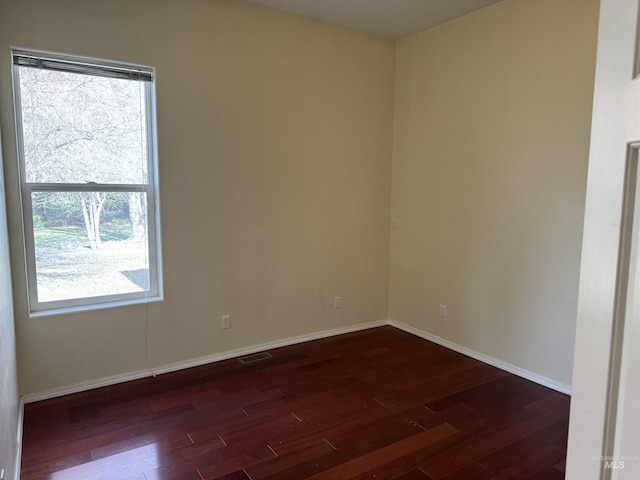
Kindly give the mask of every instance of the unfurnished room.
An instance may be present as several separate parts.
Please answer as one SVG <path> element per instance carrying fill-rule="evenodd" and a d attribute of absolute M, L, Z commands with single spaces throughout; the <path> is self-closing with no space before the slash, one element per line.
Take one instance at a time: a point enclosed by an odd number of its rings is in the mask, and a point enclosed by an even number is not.
<path fill-rule="evenodd" d="M 640 1 L 627 0 L 0 0 L 0 480 L 446 480 L 505 479 L 637 480 L 640 476 L 640 339 L 638 163 L 640 144 Z"/>

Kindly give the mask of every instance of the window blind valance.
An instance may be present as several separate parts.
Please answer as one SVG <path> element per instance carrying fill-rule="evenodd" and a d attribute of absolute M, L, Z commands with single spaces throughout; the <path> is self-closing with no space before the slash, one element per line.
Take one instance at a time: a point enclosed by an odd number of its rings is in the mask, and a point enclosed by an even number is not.
<path fill-rule="evenodd" d="M 60 56 L 44 54 L 40 55 L 35 55 L 32 53 L 13 51 L 13 64 L 19 66 L 46 69 L 64 72 L 98 76 L 119 79 L 148 82 L 153 82 L 153 69 L 136 66 L 130 66 L 122 64 L 113 64 L 106 62 L 99 62 L 88 64 Z"/>

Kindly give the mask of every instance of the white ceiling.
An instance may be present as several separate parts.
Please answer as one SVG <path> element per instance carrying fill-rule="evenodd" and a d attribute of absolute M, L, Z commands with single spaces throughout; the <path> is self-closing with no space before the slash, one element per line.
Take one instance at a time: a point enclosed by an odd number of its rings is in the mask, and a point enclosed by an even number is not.
<path fill-rule="evenodd" d="M 248 3 L 254 4 L 335 24 L 396 39 L 402 38 L 498 2 L 499 0 L 242 0 Z"/>

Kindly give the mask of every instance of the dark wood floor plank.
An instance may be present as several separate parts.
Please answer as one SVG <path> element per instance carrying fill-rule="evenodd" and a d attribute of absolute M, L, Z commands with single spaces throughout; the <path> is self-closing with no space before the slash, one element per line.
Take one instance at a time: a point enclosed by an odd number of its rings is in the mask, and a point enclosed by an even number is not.
<path fill-rule="evenodd" d="M 509 375 L 463 391 L 426 404 L 427 407 L 437 412 L 453 405 L 464 404 L 477 411 L 503 411 L 512 410 L 536 402 L 548 395 L 548 389 L 523 378 Z"/>
<path fill-rule="evenodd" d="M 389 406 L 399 402 L 410 400 L 425 404 L 488 382 L 509 375 L 505 372 L 487 365 L 480 365 L 469 369 L 466 369 L 461 372 L 445 373 L 440 373 L 437 378 L 431 379 L 414 387 L 400 391 L 391 391 L 384 395 L 377 396 L 375 399 L 385 406 Z"/>
<path fill-rule="evenodd" d="M 525 474 L 522 478 L 524 480 L 565 480 L 565 474 L 553 468 L 547 468 L 542 471 L 538 471 L 530 473 Z"/>
<path fill-rule="evenodd" d="M 484 435 L 481 441 L 474 442 L 449 451 L 449 458 L 444 458 L 422 466 L 421 469 L 434 478 L 441 478 L 454 472 L 461 467 L 474 462 L 489 454 L 497 451 L 504 447 L 529 436 L 534 433 L 566 418 L 566 412 L 559 410 L 551 410 L 538 417 L 516 422 L 504 428 L 495 429 Z"/>
<path fill-rule="evenodd" d="M 527 459 L 534 456 L 537 452 L 549 446 L 553 446 L 560 450 L 566 449 L 568 428 L 568 419 L 564 419 L 553 424 L 530 435 L 478 460 L 478 463 L 491 472 L 499 472 Z M 552 466 L 557 462 L 553 462 L 547 466 Z"/>
<path fill-rule="evenodd" d="M 252 480 L 242 469 L 241 471 L 237 471 L 217 478 L 216 480 Z"/>
<path fill-rule="evenodd" d="M 537 477 L 543 472 L 549 468 L 549 465 L 555 462 L 565 454 L 561 449 L 554 445 L 549 445 L 514 464 L 496 473 L 492 478 L 494 480 L 524 480 Z"/>
<path fill-rule="evenodd" d="M 91 453 L 84 451 L 79 453 L 69 455 L 57 458 L 48 462 L 34 465 L 24 466 L 21 470 L 21 480 L 39 480 L 44 478 L 48 478 L 51 474 L 68 471 L 92 461 Z M 64 478 L 62 474 L 60 478 Z"/>
<path fill-rule="evenodd" d="M 357 432 L 370 425 L 380 423 L 389 425 L 393 422 L 407 424 L 407 431 L 410 427 L 412 433 L 418 431 L 413 428 L 412 423 L 425 430 L 446 423 L 422 406 L 412 406 L 408 408 L 402 408 L 395 406 L 387 409 L 380 409 L 370 412 L 366 411 L 346 416 L 335 416 L 329 421 L 320 425 L 308 422 L 301 422 L 297 427 L 286 434 L 279 437 L 279 441 L 271 445 L 278 455 L 282 455 L 306 445 L 315 444 L 328 438 L 332 439 L 350 432 Z M 380 447 L 386 445 L 384 437 L 377 436 L 373 438 Z"/>
<path fill-rule="evenodd" d="M 28 467 L 45 463 L 48 463 L 67 456 L 77 454 L 80 452 L 91 453 L 93 449 L 111 445 L 115 443 L 124 442 L 130 443 L 131 435 L 128 431 L 118 431 L 108 432 L 69 442 L 62 442 L 52 445 L 49 443 L 46 449 L 30 448 L 23 452 L 24 459 L 23 467 Z"/>
<path fill-rule="evenodd" d="M 145 470 L 143 474 L 142 480 L 202 480 L 200 473 L 191 465 L 176 463 L 174 463 L 167 466 L 149 470 Z"/>
<path fill-rule="evenodd" d="M 381 327 L 270 350 L 270 359 L 245 365 L 233 359 L 26 405 L 23 437 L 22 480 L 290 480 L 317 479 L 360 480 L 370 479 L 413 480 L 557 479 L 564 476 L 569 407 L 569 397 L 391 327 Z"/>
<path fill-rule="evenodd" d="M 365 474 L 392 461 L 409 456 L 410 454 L 427 446 L 436 443 L 442 439 L 449 437 L 458 433 L 456 429 L 447 424 L 442 425 L 393 443 L 392 444 L 349 461 L 311 477 L 311 480 L 322 480 L 342 478 L 343 479 L 353 478 L 358 475 Z"/>
<path fill-rule="evenodd" d="M 374 422 L 359 428 L 335 434 L 331 432 L 326 436 L 326 440 L 338 450 L 347 450 L 356 448 L 360 450 L 375 450 L 380 449 L 381 439 L 384 439 L 384 444 L 392 444 L 408 438 L 425 431 L 425 430 L 417 424 L 406 420 L 399 420 L 394 418 L 379 422 Z"/>
<path fill-rule="evenodd" d="M 525 409 L 535 414 L 540 414 L 548 410 L 558 408 L 568 409 L 570 405 L 570 397 L 567 395 L 557 394 L 557 392 L 550 391 L 548 390 L 546 396 L 525 406 Z"/>
<path fill-rule="evenodd" d="M 493 473 L 477 463 L 473 463 L 459 469 L 443 478 L 442 480 L 487 480 L 493 478 Z"/>
<path fill-rule="evenodd" d="M 408 472 L 399 476 L 394 477 L 390 480 L 432 480 L 431 478 L 419 469 L 415 469 Z M 383 476 L 379 478 L 384 478 Z"/>
<path fill-rule="evenodd" d="M 424 384 L 446 375 L 471 369 L 484 365 L 480 362 L 469 357 L 455 356 L 451 358 L 430 360 L 429 358 L 422 358 L 418 360 L 420 363 L 420 375 L 415 375 L 415 365 L 411 368 L 410 362 L 405 363 L 395 366 L 393 380 L 389 385 L 393 390 L 402 391 L 419 387 Z"/>
<path fill-rule="evenodd" d="M 324 440 L 316 440 L 315 443 L 307 443 L 299 448 L 289 450 L 273 459 L 269 459 L 262 462 L 258 462 L 247 467 L 246 470 L 252 480 L 280 479 L 295 478 L 303 478 L 319 471 L 320 460 L 336 452 L 335 448 Z"/>

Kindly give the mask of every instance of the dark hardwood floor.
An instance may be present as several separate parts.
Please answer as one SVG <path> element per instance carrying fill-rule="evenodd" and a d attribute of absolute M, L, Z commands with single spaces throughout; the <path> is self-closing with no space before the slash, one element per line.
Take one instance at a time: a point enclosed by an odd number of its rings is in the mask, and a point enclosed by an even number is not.
<path fill-rule="evenodd" d="M 369 479 L 423 480 L 540 479 L 563 479 L 569 414 L 569 397 L 390 327 L 382 327 L 269 351 L 274 357 L 245 366 L 236 359 L 25 405 L 22 466 L 22 480 L 156 480 Z"/>

